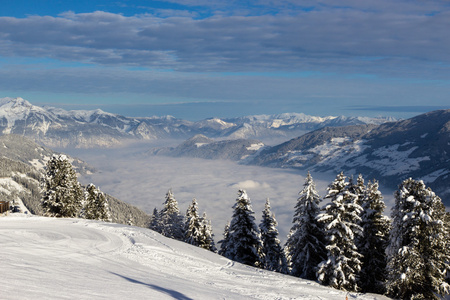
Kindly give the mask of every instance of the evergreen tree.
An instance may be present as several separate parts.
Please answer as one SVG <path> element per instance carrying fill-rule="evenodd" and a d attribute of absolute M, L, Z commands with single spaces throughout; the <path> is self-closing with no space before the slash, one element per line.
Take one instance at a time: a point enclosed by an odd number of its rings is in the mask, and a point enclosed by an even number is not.
<path fill-rule="evenodd" d="M 378 189 L 378 182 L 374 181 L 373 183 L 369 182 L 361 202 L 363 210 L 361 217 L 360 225 L 363 229 L 363 234 L 361 239 L 359 239 L 358 250 L 363 255 L 360 276 L 360 286 L 362 291 L 381 294 L 385 294 L 386 274 L 386 266 L 387 262 L 386 255 L 386 249 L 389 236 L 390 225 L 390 221 L 383 213 L 386 207 L 381 193 Z"/>
<path fill-rule="evenodd" d="M 449 254 L 450 252 L 450 214 L 449 212 L 445 212 L 444 217 L 444 224 L 446 228 L 447 235 L 445 239 L 447 242 L 447 250 Z M 450 284 L 450 268 L 446 273 L 446 280 L 447 284 Z"/>
<path fill-rule="evenodd" d="M 186 242 L 192 245 L 199 246 L 202 242 L 202 221 L 198 214 L 198 207 L 196 199 L 194 198 L 188 208 L 186 212 L 185 222 Z"/>
<path fill-rule="evenodd" d="M 55 155 L 47 162 L 44 186 L 44 194 L 41 202 L 46 216 L 57 217 L 76 217 L 79 215 L 82 205 L 83 197 L 84 199 L 83 191 L 77 179 L 76 174 L 71 165 L 68 159 L 65 155 Z"/>
<path fill-rule="evenodd" d="M 392 211 L 393 222 L 388 250 L 388 278 L 387 289 L 390 296 L 403 299 L 438 299 L 449 293 L 449 286 L 446 280 L 446 274 L 449 268 L 450 257 L 448 247 L 448 227 L 445 221 L 445 208 L 440 198 L 424 185 L 423 181 L 417 181 L 410 178 L 404 180 L 395 194 L 396 201 Z"/>
<path fill-rule="evenodd" d="M 255 223 L 254 213 L 252 209 L 250 199 L 244 190 L 239 190 L 235 205 L 233 207 L 234 211 L 229 229 L 227 247 L 224 253 L 225 256 L 230 259 L 251 266 L 262 267 L 261 243 L 259 230 Z"/>
<path fill-rule="evenodd" d="M 199 247 L 200 247 L 213 252 L 217 252 L 217 249 L 215 245 L 214 239 L 214 235 L 212 229 L 211 222 L 208 218 L 205 212 L 204 212 L 202 217 L 200 226 L 201 230 L 201 241 L 199 245 Z"/>
<path fill-rule="evenodd" d="M 225 225 L 223 236 L 223 239 L 217 242 L 221 245 L 219 250 L 218 253 L 218 254 L 223 256 L 228 257 L 228 253 L 227 252 L 229 243 L 230 243 L 229 233 L 230 229 L 230 222 L 226 222 L 228 223 Z"/>
<path fill-rule="evenodd" d="M 264 208 L 261 222 L 259 226 L 261 234 L 262 248 L 262 252 L 264 259 L 264 268 L 268 270 L 279 272 L 287 273 L 287 266 L 285 257 L 281 246 L 278 237 L 278 231 L 276 227 L 278 224 L 273 213 L 271 212 L 270 208 L 270 202 L 267 198 Z"/>
<path fill-rule="evenodd" d="M 84 216 L 86 219 L 90 219 L 106 221 L 110 221 L 109 209 L 107 200 L 103 192 L 102 192 L 91 183 L 86 188 L 86 196 L 85 203 L 83 211 L 84 211 Z"/>
<path fill-rule="evenodd" d="M 171 190 L 166 193 L 166 199 L 164 204 L 164 208 L 160 211 L 160 216 L 161 234 L 167 237 L 182 241 L 185 239 L 183 216 L 181 216 L 179 211 L 178 204 Z"/>
<path fill-rule="evenodd" d="M 363 174 L 359 174 L 355 185 L 354 181 L 352 176 L 349 180 L 348 189 L 351 193 L 352 193 L 358 196 L 358 204 L 361 205 L 361 202 L 364 196 L 364 195 L 366 188 L 364 184 L 364 179 L 362 175 Z"/>
<path fill-rule="evenodd" d="M 326 241 L 327 259 L 319 264 L 318 275 L 319 283 L 339 289 L 349 291 L 358 291 L 357 277 L 361 267 L 361 255 L 357 250 L 355 243 L 355 235 L 362 235 L 362 230 L 358 223 L 360 219 L 359 215 L 362 209 L 357 203 L 358 197 L 348 190 L 348 181 L 346 183 L 344 173 L 339 173 L 335 180 L 328 188 L 328 193 L 324 198 L 332 201 L 323 208 L 324 212 L 318 216 L 318 220 L 323 223 Z"/>
<path fill-rule="evenodd" d="M 159 233 L 161 233 L 162 232 L 160 218 L 160 213 L 156 207 L 155 207 L 152 214 L 149 225 L 149 229 L 153 230 Z"/>
<path fill-rule="evenodd" d="M 289 234 L 285 247 L 285 251 L 289 266 L 291 275 L 312 280 L 317 280 L 317 267 L 326 257 L 323 229 L 317 218 L 320 213 L 319 202 L 320 204 L 320 198 L 316 190 L 314 180 L 308 171 L 303 188 L 299 193 L 299 197 L 296 204 L 292 227 Z"/>

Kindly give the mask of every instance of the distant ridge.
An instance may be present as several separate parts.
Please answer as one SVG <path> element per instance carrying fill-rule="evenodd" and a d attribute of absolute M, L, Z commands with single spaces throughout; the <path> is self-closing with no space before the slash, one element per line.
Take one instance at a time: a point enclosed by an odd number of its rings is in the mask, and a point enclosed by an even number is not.
<path fill-rule="evenodd" d="M 21 98 L 0 98 L 0 134 L 15 134 L 25 136 L 43 145 L 53 148 L 75 147 L 79 148 L 110 147 L 129 141 L 164 139 L 186 139 L 198 134 L 202 134 L 211 138 L 246 139 L 281 138 L 285 140 L 325 126 L 340 126 L 356 124 L 379 124 L 392 120 L 388 118 L 338 117 L 318 117 L 310 116 L 300 113 L 291 113 L 275 115 L 263 115 L 224 119 L 214 118 L 194 122 L 178 119 L 170 116 L 134 118 L 113 114 L 99 110 L 73 110 L 69 111 L 58 108 L 36 106 Z"/>
<path fill-rule="evenodd" d="M 163 155 L 177 157 L 191 157 L 207 159 L 220 159 L 238 161 L 245 159 L 252 155 L 256 154 L 259 150 L 265 146 L 261 141 L 248 139 L 237 139 L 216 141 L 199 134 L 187 140 L 178 146 L 170 148 L 157 148 L 150 151 L 151 154 Z"/>

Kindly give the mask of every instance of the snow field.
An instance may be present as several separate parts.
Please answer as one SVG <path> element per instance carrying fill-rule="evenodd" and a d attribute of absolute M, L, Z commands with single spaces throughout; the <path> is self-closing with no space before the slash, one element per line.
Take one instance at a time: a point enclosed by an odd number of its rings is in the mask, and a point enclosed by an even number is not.
<path fill-rule="evenodd" d="M 78 219 L 58 219 L 14 214 L 8 217 L 0 218 L 0 256 L 2 264 L 2 273 L 7 283 L 7 288 L 2 290 L 1 299 L 178 299 L 331 299 L 335 300 L 344 299 L 347 293 L 322 286 L 316 283 L 289 276 L 241 265 L 211 252 L 180 242 L 166 238 L 150 230 L 129 226 Z M 382 296 L 350 294 L 348 299 L 388 299 Z"/>

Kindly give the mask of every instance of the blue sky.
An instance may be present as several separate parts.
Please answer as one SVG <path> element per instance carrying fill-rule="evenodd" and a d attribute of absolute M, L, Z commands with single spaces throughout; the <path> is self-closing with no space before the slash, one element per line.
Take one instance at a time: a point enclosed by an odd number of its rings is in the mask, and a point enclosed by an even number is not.
<path fill-rule="evenodd" d="M 407 117 L 430 110 L 450 107 L 450 1 L 380 0 L 324 0 L 320 1 L 278 0 L 231 1 L 227 0 L 113 1 L 44 1 L 2 0 L 0 7 L 0 97 L 22 97 L 37 105 L 48 105 L 74 109 L 101 109 L 132 116 L 171 115 L 193 120 L 216 116 L 221 117 L 289 112 L 300 112 L 316 115 L 383 115 Z"/>

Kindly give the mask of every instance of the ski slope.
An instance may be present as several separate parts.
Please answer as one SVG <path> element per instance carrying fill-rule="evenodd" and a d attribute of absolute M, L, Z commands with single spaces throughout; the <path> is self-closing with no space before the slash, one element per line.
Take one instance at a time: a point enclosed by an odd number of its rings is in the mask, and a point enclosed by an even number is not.
<path fill-rule="evenodd" d="M 317 283 L 242 265 L 205 250 L 166 238 L 150 230 L 129 226 L 78 219 L 57 219 L 18 214 L 13 214 L 6 217 L 0 217 L 0 260 L 3 283 L 0 299 L 209 299 L 322 299 L 345 300 L 346 293 L 321 286 Z M 349 294 L 348 299 L 388 299 L 378 295 Z"/>

